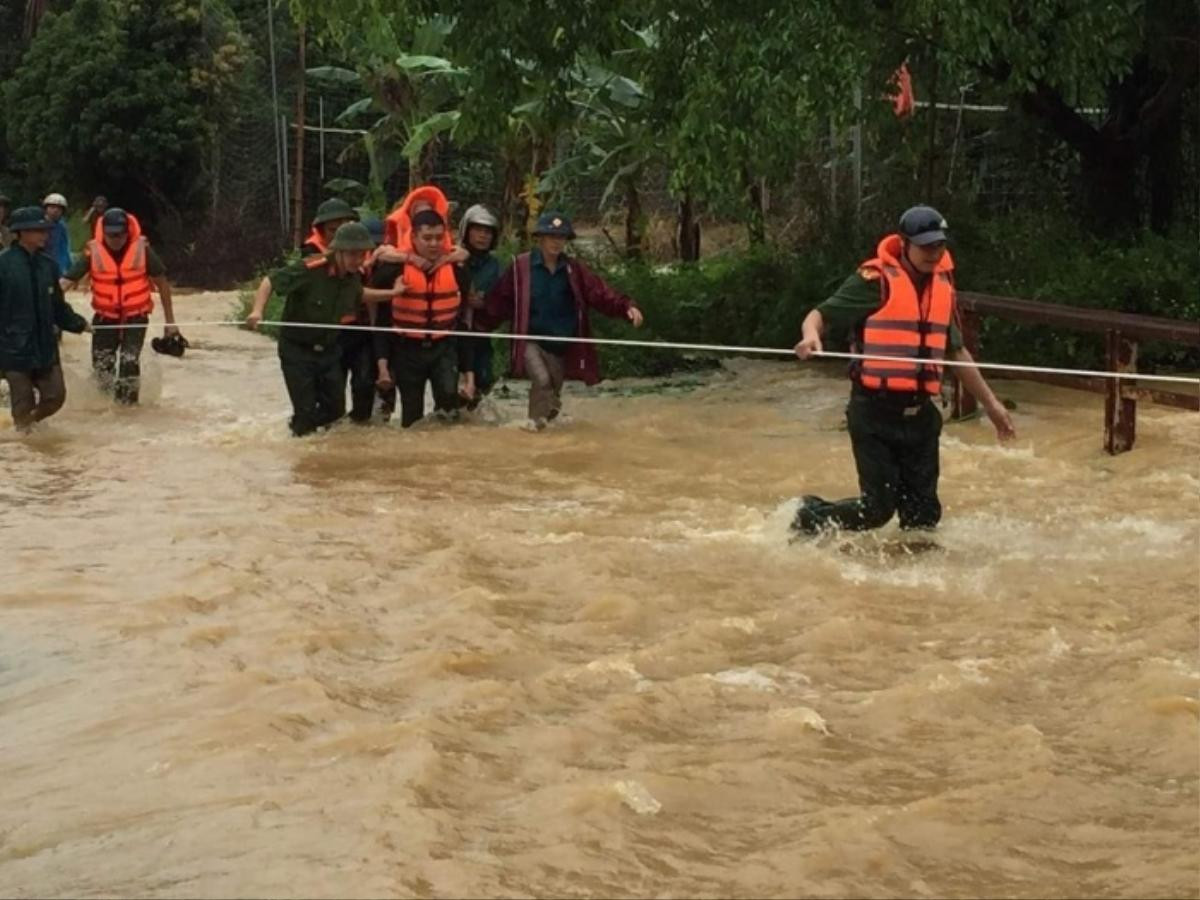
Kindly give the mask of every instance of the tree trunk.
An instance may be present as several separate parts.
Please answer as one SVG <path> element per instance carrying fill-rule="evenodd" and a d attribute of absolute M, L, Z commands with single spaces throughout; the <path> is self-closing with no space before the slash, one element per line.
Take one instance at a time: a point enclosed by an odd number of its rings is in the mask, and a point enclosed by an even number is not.
<path fill-rule="evenodd" d="M 509 146 L 503 155 L 504 176 L 500 215 L 501 229 L 502 233 L 516 235 L 524 241 L 523 226 L 527 214 L 522 197 L 524 165 L 524 150 L 523 146 Z"/>
<path fill-rule="evenodd" d="M 524 203 L 524 218 L 518 225 L 518 234 L 522 241 L 526 239 L 536 225 L 536 219 L 542 209 L 542 202 L 537 192 L 537 186 L 545 172 L 554 164 L 554 136 L 537 135 L 532 138 L 530 153 L 530 168 L 523 182 L 521 195 Z"/>
<path fill-rule="evenodd" d="M 936 49 L 939 37 L 939 24 L 935 14 L 932 32 L 932 65 L 928 111 L 929 125 L 924 193 L 926 203 L 933 203 L 936 178 L 936 159 L 938 146 L 937 123 L 937 98 L 940 67 Z"/>
<path fill-rule="evenodd" d="M 1183 164 L 1183 117 L 1176 117 L 1164 122 L 1150 148 L 1148 164 L 1149 200 L 1149 223 L 1152 230 L 1165 235 L 1176 218 L 1177 199 L 1181 185 L 1185 184 Z M 1196 185 L 1193 176 L 1193 190 Z"/>
<path fill-rule="evenodd" d="M 306 34 L 302 22 L 299 26 L 298 43 L 298 75 L 296 109 L 296 148 L 294 165 L 293 192 L 292 200 L 293 204 L 293 247 L 299 247 L 304 238 L 307 220 L 304 214 L 304 189 L 305 126 L 306 82 Z"/>
<path fill-rule="evenodd" d="M 1129 71 L 1109 88 L 1106 117 L 1099 128 L 1075 111 L 1054 88 L 1040 82 L 1021 99 L 1025 108 L 1080 154 L 1083 178 L 1082 193 L 1089 229 L 1104 237 L 1119 237 L 1135 230 L 1143 222 L 1142 162 L 1149 159 L 1149 195 L 1151 203 L 1151 223 L 1156 230 L 1167 230 L 1177 208 L 1173 194 L 1178 188 L 1178 170 L 1174 161 L 1182 136 L 1179 124 L 1184 112 L 1184 99 L 1197 81 L 1198 68 L 1190 47 L 1200 36 L 1192 2 L 1168 3 L 1158 10 L 1159 26 L 1178 36 L 1172 53 L 1157 52 L 1148 43 L 1133 60 Z"/>
<path fill-rule="evenodd" d="M 753 177 L 749 170 L 743 169 L 743 183 L 746 189 L 749 202 L 749 218 L 747 224 L 749 242 L 753 247 L 765 243 L 766 237 L 765 212 L 763 182 L 759 179 Z"/>
<path fill-rule="evenodd" d="M 625 256 L 631 260 L 641 260 L 643 256 L 645 236 L 645 217 L 642 209 L 638 187 L 638 172 L 626 179 L 626 212 L 625 235 Z"/>
<path fill-rule="evenodd" d="M 435 136 L 423 147 L 416 160 L 409 167 L 409 191 L 432 182 L 436 165 L 437 154 L 441 136 Z"/>
<path fill-rule="evenodd" d="M 685 262 L 697 262 L 700 258 L 700 225 L 695 219 L 694 204 L 690 190 L 685 190 L 679 206 L 679 215 L 678 246 L 680 259 Z"/>
<path fill-rule="evenodd" d="M 211 189 L 210 208 L 210 222 L 216 222 L 219 213 L 221 186 L 222 146 L 221 136 L 218 134 L 213 140 L 212 150 L 210 184 Z"/>
<path fill-rule="evenodd" d="M 1129 142 L 1103 141 L 1096 151 L 1083 154 L 1081 158 L 1083 200 L 1087 218 L 1093 231 L 1111 237 L 1128 236 L 1141 225 L 1141 205 L 1138 188 L 1139 178 L 1139 160 L 1136 148 Z"/>

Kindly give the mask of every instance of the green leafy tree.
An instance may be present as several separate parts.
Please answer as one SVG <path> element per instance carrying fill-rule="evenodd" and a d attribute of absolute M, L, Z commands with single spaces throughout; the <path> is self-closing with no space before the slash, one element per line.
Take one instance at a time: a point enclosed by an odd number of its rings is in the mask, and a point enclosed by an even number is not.
<path fill-rule="evenodd" d="M 1196 85 L 1200 68 L 1200 20 L 1194 0 L 1114 0 L 1104 3 L 1079 3 L 1068 0 L 1028 0 L 1020 3 L 980 2 L 973 0 L 879 0 L 860 9 L 857 22 L 871 22 L 881 57 L 897 65 L 909 51 L 924 56 L 928 69 L 949 79 L 984 79 L 1075 151 L 1079 157 L 1084 215 L 1091 229 L 1107 235 L 1127 233 L 1146 222 L 1164 232 L 1175 218 L 1182 171 L 1183 122 L 1197 117 Z M 1080 107 L 1100 107 L 1103 111 L 1098 120 L 1080 111 Z"/>
<path fill-rule="evenodd" d="M 81 0 L 63 14 L 46 16 L 21 64 L 5 86 L 8 145 L 36 177 L 77 195 L 98 190 L 147 214 L 182 219 L 188 207 L 202 208 L 204 181 L 213 146 L 223 122 L 231 113 L 232 94 L 251 54 L 229 9 L 217 0 L 197 4 L 173 0 Z"/>
<path fill-rule="evenodd" d="M 566 188 L 573 179 L 603 177 L 608 179 L 600 201 L 601 208 L 616 194 L 625 202 L 625 250 L 629 258 L 640 258 L 643 250 L 645 222 L 639 190 L 642 177 L 647 168 L 664 158 L 662 145 L 645 114 L 651 102 L 638 82 L 599 65 L 585 64 L 579 67 L 576 87 L 569 93 L 576 113 L 571 154 L 556 163 L 541 179 L 539 191 L 552 193 Z"/>

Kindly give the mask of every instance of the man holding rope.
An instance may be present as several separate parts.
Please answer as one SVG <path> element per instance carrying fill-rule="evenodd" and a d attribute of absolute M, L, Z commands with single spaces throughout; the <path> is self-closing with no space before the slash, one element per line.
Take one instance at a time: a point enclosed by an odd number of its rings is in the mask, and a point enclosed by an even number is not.
<path fill-rule="evenodd" d="M 829 299 L 806 315 L 795 353 L 802 361 L 823 354 L 822 335 L 826 330 L 851 333 L 854 351 L 872 359 L 856 360 L 851 367 L 852 391 L 846 414 L 862 496 L 833 503 L 811 494 L 803 498 L 792 527 L 809 535 L 834 527 L 862 531 L 883 526 L 898 510 L 901 529 L 931 529 L 940 521 L 942 509 L 937 493 L 942 415 L 932 400 L 940 395 L 943 369 L 938 360 L 973 362 L 957 328 L 952 259 L 946 247 L 946 222 L 935 209 L 918 205 L 903 213 L 898 231 L 879 243 L 876 256 L 862 264 Z M 1017 434 L 1010 416 L 974 365 L 957 368 L 958 377 L 986 412 L 1001 440 L 1009 440 Z"/>
<path fill-rule="evenodd" d="M 113 394 L 118 403 L 126 406 L 138 403 L 140 384 L 140 361 L 153 303 L 152 291 L 156 290 L 161 300 L 165 322 L 164 338 L 174 355 L 181 355 L 186 344 L 175 324 L 171 288 L 164 264 L 147 239 L 136 216 L 118 207 L 111 207 L 95 220 L 93 238 L 85 246 L 83 256 L 63 273 L 62 288 L 70 289 L 86 276 L 90 276 L 96 333 L 92 345 L 93 370 L 102 389 Z"/>
<path fill-rule="evenodd" d="M 340 225 L 325 253 L 297 260 L 265 277 L 257 289 L 252 308 L 244 323 L 252 330 L 257 328 L 273 290 L 285 297 L 278 347 L 282 373 L 294 411 L 288 425 L 295 436 L 304 436 L 334 423 L 345 414 L 345 375 L 342 366 L 342 351 L 337 328 L 344 316 L 354 314 L 363 300 L 390 299 L 391 291 L 364 290 L 360 269 L 376 245 L 366 227 L 356 221 Z"/>

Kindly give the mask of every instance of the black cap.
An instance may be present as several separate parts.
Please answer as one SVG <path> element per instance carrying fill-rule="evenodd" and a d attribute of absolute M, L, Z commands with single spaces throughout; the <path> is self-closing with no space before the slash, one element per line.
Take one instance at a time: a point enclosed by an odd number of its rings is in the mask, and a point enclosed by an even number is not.
<path fill-rule="evenodd" d="M 128 231 L 128 218 L 124 210 L 118 207 L 114 207 L 106 210 L 103 216 L 103 229 L 106 234 L 120 234 Z"/>
<path fill-rule="evenodd" d="M 53 228 L 53 224 L 47 220 L 42 207 L 23 207 L 15 210 L 12 214 L 9 226 L 14 233 L 26 230 L 48 230 Z"/>
<path fill-rule="evenodd" d="M 899 221 L 899 233 L 905 239 L 918 246 L 922 246 L 947 240 L 946 231 L 948 223 L 936 209 L 928 206 L 915 206 L 904 212 Z"/>
<path fill-rule="evenodd" d="M 562 237 L 573 240 L 576 236 L 571 221 L 564 214 L 554 211 L 548 211 L 542 213 L 539 217 L 533 232 L 534 236 L 543 236 Z"/>

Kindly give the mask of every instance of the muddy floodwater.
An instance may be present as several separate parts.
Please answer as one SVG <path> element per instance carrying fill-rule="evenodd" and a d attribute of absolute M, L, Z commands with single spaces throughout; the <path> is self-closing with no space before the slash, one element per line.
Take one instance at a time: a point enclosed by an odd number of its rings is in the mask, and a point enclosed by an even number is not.
<path fill-rule="evenodd" d="M 64 338 L 68 407 L 27 440 L 0 413 L 0 895 L 215 897 L 537 896 L 738 897 L 837 896 L 1197 897 L 1200 893 L 1200 652 L 1200 414 L 1142 405 L 1135 451 L 1115 458 L 1101 452 L 1102 397 L 1016 382 L 995 383 L 1015 403 L 1019 441 L 1001 449 L 985 420 L 947 425 L 942 444 L 944 521 L 931 548 L 906 544 L 898 531 L 788 543 L 787 527 L 797 494 L 847 495 L 856 481 L 841 417 L 848 386 L 835 370 L 742 359 L 659 390 L 625 381 L 567 395 L 568 422 L 537 435 L 521 431 L 523 384 L 468 426 L 343 428 L 306 440 L 287 436 L 287 402 L 273 343 L 245 331 L 192 329 L 185 359 L 148 356 L 144 406 L 115 411 L 87 384 L 87 338 Z M 180 320 L 227 318 L 231 294 L 180 297 Z"/>

